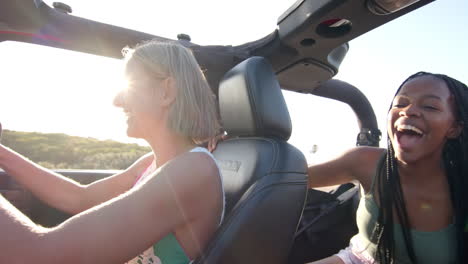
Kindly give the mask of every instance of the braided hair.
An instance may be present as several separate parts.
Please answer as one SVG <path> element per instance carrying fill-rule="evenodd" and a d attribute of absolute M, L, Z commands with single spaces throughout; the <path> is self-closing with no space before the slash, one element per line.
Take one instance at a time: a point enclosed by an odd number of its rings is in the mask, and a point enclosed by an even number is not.
<path fill-rule="evenodd" d="M 443 163 L 448 181 L 451 201 L 453 207 L 456 232 L 457 252 L 457 263 L 468 263 L 468 237 L 467 233 L 468 197 L 468 95 L 468 89 L 466 85 L 446 75 L 423 72 L 418 72 L 405 80 L 397 90 L 397 94 L 405 83 L 413 79 L 425 76 L 431 76 L 445 83 L 455 100 L 455 116 L 462 127 L 462 133 L 455 139 L 448 139 L 443 149 Z M 378 193 L 379 209 L 378 220 L 372 235 L 377 242 L 376 260 L 382 264 L 395 263 L 394 217 L 394 209 L 401 226 L 404 241 L 408 255 L 412 263 L 417 263 L 417 259 L 415 254 L 409 226 L 409 221 L 399 175 L 397 162 L 395 158 L 395 153 L 390 139 L 388 139 L 388 149 L 385 163 L 377 177 L 376 184 L 371 188 Z"/>

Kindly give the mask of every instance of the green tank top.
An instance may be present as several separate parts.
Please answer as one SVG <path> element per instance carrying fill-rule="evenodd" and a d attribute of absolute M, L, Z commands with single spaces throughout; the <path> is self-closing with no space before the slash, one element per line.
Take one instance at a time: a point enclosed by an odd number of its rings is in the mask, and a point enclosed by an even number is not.
<path fill-rule="evenodd" d="M 455 225 L 451 224 L 440 230 L 432 232 L 426 232 L 414 230 L 410 230 L 413 241 L 413 245 L 416 257 L 419 263 L 429 264 L 450 263 L 456 263 L 456 230 Z M 369 194 L 365 194 L 361 199 L 357 212 L 357 223 L 359 231 L 357 235 L 358 241 L 362 242 L 366 247 L 367 251 L 371 256 L 375 256 L 377 247 L 376 241 L 371 241 L 373 230 L 378 218 L 378 207 L 373 196 Z M 411 263 L 409 256 L 408 256 L 400 224 L 395 224 L 394 230 L 395 248 L 395 253 L 396 263 Z"/>
<path fill-rule="evenodd" d="M 455 224 L 451 224 L 440 230 L 432 232 L 427 232 L 410 229 L 415 255 L 419 263 L 429 264 L 452 263 L 456 263 L 457 250 L 456 233 Z M 359 232 L 353 239 L 359 241 L 366 249 L 371 256 L 375 256 L 377 247 L 376 241 L 371 241 L 371 239 L 375 225 L 377 222 L 379 209 L 374 197 L 371 193 L 364 194 L 363 188 L 361 191 L 362 196 L 357 211 L 356 219 Z M 407 252 L 402 232 L 401 225 L 397 223 L 394 228 L 395 252 L 396 263 L 411 263 L 410 259 Z M 376 174 L 380 171 L 381 164 L 383 164 L 381 159 Z"/>
<path fill-rule="evenodd" d="M 133 259 L 125 264 L 187 264 L 191 261 L 187 256 L 177 240 L 173 233 L 170 233 L 151 247 Z"/>
<path fill-rule="evenodd" d="M 175 237 L 173 233 L 171 233 L 165 237 L 153 246 L 153 250 L 155 255 L 159 257 L 161 263 L 176 264 L 186 264 L 190 262 L 189 258 L 188 258 Z"/>

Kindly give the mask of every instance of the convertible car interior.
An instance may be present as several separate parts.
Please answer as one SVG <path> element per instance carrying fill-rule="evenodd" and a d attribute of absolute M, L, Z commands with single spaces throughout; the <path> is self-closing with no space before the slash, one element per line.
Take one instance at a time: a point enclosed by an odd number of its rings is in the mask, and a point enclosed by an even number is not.
<path fill-rule="evenodd" d="M 354 215 L 359 197 L 359 187 L 352 183 L 343 185 L 329 192 L 307 189 L 307 163 L 303 153 L 288 143 L 293 128 L 281 89 L 331 98 L 348 104 L 357 116 L 359 123 L 356 145 L 378 146 L 381 136 L 373 109 L 364 94 L 350 84 L 333 78 L 336 74 L 349 49 L 348 42 L 373 29 L 432 2 L 432 0 L 298 0 L 278 18 L 276 27 L 268 36 L 237 46 L 205 46 L 192 43 L 187 35 L 180 35 L 174 40 L 71 15 L 72 8 L 64 3 L 57 2 L 50 6 L 40 0 L 1 0 L 0 5 L 0 41 L 17 41 L 87 53 L 118 59 L 122 58 L 121 51 L 123 47 L 132 46 L 144 40 L 177 41 L 193 51 L 219 101 L 219 108 L 222 124 L 230 139 L 220 143 L 213 154 L 219 162 L 226 191 L 226 218 L 202 256 L 193 262 L 198 264 L 291 263 L 304 263 L 328 256 L 346 245 L 356 230 Z M 47 206 L 17 184 L 4 172 L 0 170 L 0 191 L 35 222 L 45 226 L 53 226 L 66 219 L 67 215 Z M 82 183 L 87 183 L 112 175 L 116 171 L 70 170 L 57 171 Z"/>

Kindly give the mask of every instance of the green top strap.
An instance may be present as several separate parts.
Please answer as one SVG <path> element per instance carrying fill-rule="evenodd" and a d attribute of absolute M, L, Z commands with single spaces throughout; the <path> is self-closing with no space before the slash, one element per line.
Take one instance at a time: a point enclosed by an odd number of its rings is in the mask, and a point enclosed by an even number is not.
<path fill-rule="evenodd" d="M 171 233 L 165 237 L 153 246 L 155 256 L 159 257 L 162 263 L 163 264 L 188 264 L 190 261 L 184 251 L 175 237 L 173 233 Z"/>

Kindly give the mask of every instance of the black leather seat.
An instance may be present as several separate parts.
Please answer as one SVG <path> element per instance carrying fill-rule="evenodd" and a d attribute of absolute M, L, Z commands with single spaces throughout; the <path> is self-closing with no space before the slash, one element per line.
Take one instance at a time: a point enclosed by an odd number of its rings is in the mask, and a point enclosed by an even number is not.
<path fill-rule="evenodd" d="M 302 212 L 306 198 L 307 188 L 307 166 L 305 158 L 299 150 L 287 143 L 291 133 L 291 122 L 287 108 L 278 83 L 271 67 L 265 59 L 260 57 L 253 57 L 241 63 L 228 72 L 220 83 L 219 94 L 220 112 L 224 127 L 231 139 L 219 143 L 214 154 L 220 165 L 226 194 L 226 210 L 225 219 L 204 254 L 193 263 L 200 264 L 239 264 L 258 263 L 273 264 L 286 262 Z"/>

